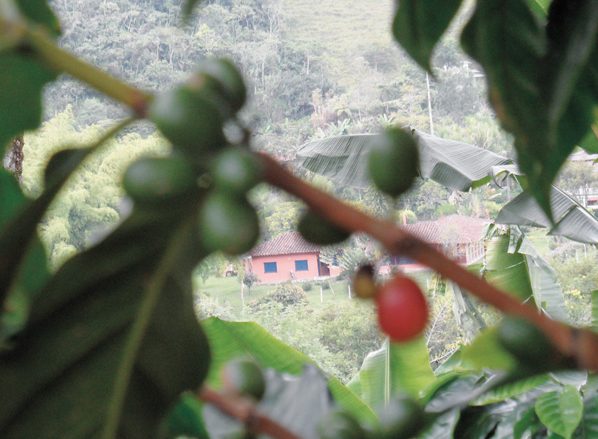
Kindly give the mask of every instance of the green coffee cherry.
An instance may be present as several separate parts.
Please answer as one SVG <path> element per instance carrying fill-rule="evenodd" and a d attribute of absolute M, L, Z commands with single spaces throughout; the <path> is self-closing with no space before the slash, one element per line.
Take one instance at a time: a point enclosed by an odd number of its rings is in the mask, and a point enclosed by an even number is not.
<path fill-rule="evenodd" d="M 224 121 L 220 111 L 213 101 L 208 99 L 199 92 L 187 86 L 179 86 L 155 97 L 148 110 L 148 118 L 153 121 L 166 138 L 176 147 L 180 147 L 184 152 L 200 160 L 201 155 L 214 151 L 223 146 L 226 142 L 223 131 L 223 125 Z"/>
<path fill-rule="evenodd" d="M 226 191 L 238 194 L 244 194 L 261 181 L 263 171 L 261 161 L 253 153 L 246 149 L 237 146 L 233 146 L 225 149 L 217 156 L 211 168 L 214 184 L 218 190 Z"/>
<path fill-rule="evenodd" d="M 222 373 L 222 377 L 224 390 L 228 393 L 247 396 L 259 401 L 264 396 L 266 384 L 263 373 L 259 366 L 253 361 L 245 359 L 241 359 L 231 361 L 224 366 Z"/>
<path fill-rule="evenodd" d="M 554 364 L 558 363 L 561 357 L 552 344 L 547 338 L 542 331 L 533 324 L 525 319 L 519 317 L 505 316 L 498 327 L 497 333 L 498 341 L 503 347 L 523 364 L 533 368 L 537 367 L 544 368 L 549 367 Z"/>
<path fill-rule="evenodd" d="M 340 409 L 334 409 L 327 414 L 319 423 L 317 429 L 320 439 L 337 439 L 341 438 L 346 439 L 363 439 L 367 436 L 365 432 L 358 422 L 352 415 L 345 411 Z"/>
<path fill-rule="evenodd" d="M 318 214 L 311 210 L 309 210 L 303 214 L 299 221 L 298 230 L 306 241 L 321 245 L 330 245 L 342 242 L 350 236 L 350 233 L 340 228 Z"/>
<path fill-rule="evenodd" d="M 379 412 L 380 426 L 380 436 L 384 439 L 407 439 L 415 436 L 424 425 L 424 414 L 423 410 L 417 401 L 412 398 L 406 396 L 402 396 L 391 399 L 387 405 Z"/>
<path fill-rule="evenodd" d="M 419 155 L 417 145 L 413 137 L 408 133 L 398 128 L 391 128 L 384 131 L 380 136 L 376 137 L 368 158 L 368 168 L 370 177 L 379 190 L 389 195 L 396 197 L 407 191 L 412 185 L 418 174 Z"/>
<path fill-rule="evenodd" d="M 220 84 L 220 90 L 229 102 L 233 112 L 240 110 L 246 101 L 247 93 L 246 87 L 241 73 L 230 59 L 224 58 L 207 58 L 198 65 L 197 73 L 207 75 L 215 79 Z"/>
<path fill-rule="evenodd" d="M 199 232 L 202 245 L 208 252 L 221 251 L 230 255 L 238 255 L 248 252 L 255 244 L 259 236 L 259 222 L 256 211 L 244 197 L 240 197 L 221 191 L 213 191 L 204 201 L 199 213 Z"/>
<path fill-rule="evenodd" d="M 196 180 L 195 168 L 184 158 L 176 156 L 161 158 L 147 157 L 139 159 L 129 166 L 123 177 L 123 186 L 128 195 L 136 202 L 145 205 L 161 205 L 165 203 L 179 202 L 198 191 Z"/>

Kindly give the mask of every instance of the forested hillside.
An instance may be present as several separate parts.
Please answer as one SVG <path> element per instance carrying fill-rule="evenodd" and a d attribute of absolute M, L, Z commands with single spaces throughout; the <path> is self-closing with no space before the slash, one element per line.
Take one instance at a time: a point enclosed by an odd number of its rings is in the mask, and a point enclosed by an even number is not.
<path fill-rule="evenodd" d="M 181 31 L 180 1 L 155 1 L 125 0 L 94 2 L 83 0 L 79 2 L 54 1 L 53 5 L 62 18 L 64 34 L 60 41 L 63 46 L 95 64 L 148 90 L 165 89 L 188 74 L 200 60 L 209 55 L 230 56 L 241 66 L 251 86 L 251 101 L 243 116 L 254 129 L 253 148 L 268 150 L 283 159 L 293 158 L 295 149 L 308 140 L 346 133 L 374 132 L 391 122 L 408 125 L 449 138 L 459 139 L 507 155 L 511 153 L 508 139 L 499 130 L 485 102 L 482 79 L 471 63 L 457 49 L 455 38 L 449 35 L 437 53 L 435 75 L 429 79 L 429 100 L 426 76 L 390 39 L 389 31 L 392 2 L 375 0 L 350 2 L 341 6 L 335 2 L 272 0 L 212 1 L 204 3 Z M 56 130 L 69 137 L 95 124 L 99 130 L 109 120 L 121 118 L 124 109 L 68 77 L 63 79 L 46 90 L 46 130 Z M 434 218 L 442 214 L 457 212 L 485 216 L 495 213 L 501 194 L 491 193 L 492 201 L 482 201 L 474 195 L 455 195 L 433 183 L 424 183 L 398 206 L 410 220 Z M 298 206 L 269 192 L 258 192 L 253 199 L 264 207 L 265 239 L 288 230 L 295 219 Z M 30 169 L 38 169 L 60 143 L 58 135 L 55 144 L 45 136 L 43 142 L 32 138 L 26 145 L 26 161 L 33 161 L 25 176 L 26 187 L 33 193 L 39 192 L 40 181 Z M 73 216 L 77 218 L 78 237 L 64 240 L 68 234 L 63 231 L 50 239 L 52 249 L 62 240 L 58 248 L 83 248 L 81 238 L 97 227 L 97 215 L 88 212 L 89 220 L 83 215 L 68 215 L 61 220 L 74 229 Z M 385 215 L 389 205 L 371 190 L 360 194 L 336 188 L 337 194 L 347 199 L 360 199 L 365 209 Z M 113 185 L 113 196 L 103 199 L 101 194 L 91 193 L 85 197 L 95 206 L 108 206 L 112 213 L 101 217 L 112 224 L 117 216 L 115 200 L 121 192 Z M 152 127 L 138 125 L 134 130 L 144 138 L 155 135 Z M 148 139 L 149 145 L 160 141 Z"/>
<path fill-rule="evenodd" d="M 391 42 L 389 30 L 392 2 L 372 0 L 347 3 L 277 0 L 210 1 L 198 11 L 183 30 L 176 28 L 180 20 L 180 1 L 153 1 L 125 0 L 94 2 L 83 0 L 77 3 L 57 1 L 52 2 L 65 23 L 61 44 L 88 60 L 142 87 L 152 90 L 165 88 L 191 71 L 196 63 L 207 55 L 228 55 L 240 64 L 253 87 L 253 105 L 245 112 L 263 138 L 256 145 L 285 153 L 315 135 L 369 131 L 393 119 L 429 131 L 428 106 L 425 75 Z M 436 58 L 436 79 L 431 79 L 430 90 L 434 127 L 437 134 L 457 137 L 497 151 L 505 151 L 508 144 L 498 132 L 484 103 L 482 82 L 470 63 L 457 50 L 454 38 L 448 37 Z M 92 124 L 118 115 L 118 108 L 70 80 L 64 80 L 61 84 L 50 88 L 47 93 L 49 118 L 72 104 L 79 125 Z"/>

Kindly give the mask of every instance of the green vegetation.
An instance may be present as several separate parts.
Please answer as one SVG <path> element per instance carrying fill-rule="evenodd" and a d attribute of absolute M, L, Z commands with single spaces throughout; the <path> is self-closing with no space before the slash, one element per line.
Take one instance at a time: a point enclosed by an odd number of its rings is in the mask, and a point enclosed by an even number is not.
<path fill-rule="evenodd" d="M 271 434 L 260 415 L 301 437 L 418 437 L 497 438 L 512 435 L 537 439 L 593 437 L 597 431 L 598 293 L 595 263 L 598 221 L 589 210 L 597 178 L 586 153 L 597 153 L 596 66 L 598 59 L 598 8 L 594 1 L 482 0 L 476 2 L 403 0 L 393 9 L 391 2 L 295 2 L 288 7 L 280 0 L 149 1 L 123 0 L 54 4 L 64 28 L 45 1 L 0 0 L 0 145 L 7 144 L 5 167 L 0 173 L 0 393 L 0 427 L 3 437 L 154 437 L 228 437 Z M 324 248 L 320 258 L 344 271 L 337 279 L 260 285 L 243 258 L 258 242 L 297 228 L 313 242 L 343 244 Z M 415 222 L 455 212 L 489 219 L 482 260 L 467 268 L 477 279 L 442 255 L 391 226 L 390 221 Z M 420 259 L 456 284 L 428 271 L 409 279 L 394 269 L 353 285 L 346 278 L 367 262 L 386 265 L 386 255 L 373 236 L 396 256 Z M 305 186 L 251 149 L 268 152 L 284 161 L 313 186 Z M 367 221 L 331 198 L 324 207 L 315 186 L 373 216 Z M 347 214 L 346 231 L 318 217 L 337 208 Z M 439 245 L 460 258 L 465 246 L 446 235 Z M 392 34 L 406 52 L 397 51 L 381 23 L 392 23 Z M 264 165 L 269 183 L 297 196 L 299 200 L 259 182 Z M 583 164 L 564 164 L 579 145 Z M 374 303 L 354 300 L 352 295 L 369 296 L 378 288 Z M 533 227 L 545 227 L 549 236 L 526 235 Z M 237 396 L 252 394 L 257 413 Z M 299 219 L 304 202 L 319 209 Z M 552 184 L 556 182 L 575 192 L 575 199 Z M 322 21 L 339 15 L 334 27 Z M 434 137 L 433 132 L 462 141 Z"/>

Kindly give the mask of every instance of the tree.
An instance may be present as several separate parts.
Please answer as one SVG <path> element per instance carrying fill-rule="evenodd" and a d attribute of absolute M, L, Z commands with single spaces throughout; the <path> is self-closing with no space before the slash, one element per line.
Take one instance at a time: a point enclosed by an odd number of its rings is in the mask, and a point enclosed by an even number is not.
<path fill-rule="evenodd" d="M 127 107 L 131 115 L 86 148 L 66 149 L 54 155 L 45 170 L 45 189 L 36 200 L 27 200 L 12 176 L 0 171 L 0 250 L 0 298 L 3 304 L 0 353 L 0 393 L 12 396 L 0 402 L 0 425 L 6 437 L 62 436 L 66 430 L 75 437 L 150 437 L 158 430 L 169 436 L 206 436 L 235 422 L 224 420 L 181 391 L 197 389 L 200 399 L 241 420 L 250 431 L 280 437 L 312 436 L 323 413 L 336 413 L 327 386 L 338 403 L 364 424 L 378 425 L 372 409 L 341 385 L 308 368 L 293 384 L 274 374 L 268 382 L 280 389 L 259 407 L 270 416 L 240 404 L 238 396 L 217 393 L 207 386 L 220 383 L 216 375 L 231 352 L 253 355 L 261 364 L 296 374 L 305 357 L 271 338 L 259 327 L 212 320 L 199 325 L 194 315 L 189 272 L 209 251 L 199 243 L 220 233 L 223 241 L 244 242 L 243 248 L 223 244 L 224 252 L 243 252 L 254 240 L 255 215 L 243 189 L 237 192 L 207 183 L 205 164 L 224 144 L 223 125 L 228 122 L 247 134 L 236 141 L 243 148 L 251 130 L 235 116 L 245 99 L 245 85 L 231 62 L 221 59 L 206 63 L 185 83 L 163 93 L 151 94 L 109 75 L 56 46 L 54 39 L 61 30 L 47 3 L 0 2 L 0 144 L 5 144 L 25 130 L 37 128 L 41 121 L 40 92 L 44 85 L 66 72 Z M 492 266 L 494 274 L 525 262 L 538 268 L 539 285 L 520 275 L 500 275 L 504 287 L 530 288 L 536 305 L 525 304 L 456 264 L 432 247 L 387 222 L 368 216 L 305 183 L 268 156 L 256 155 L 260 178 L 300 198 L 340 230 L 366 232 L 394 254 L 404 254 L 425 264 L 509 316 L 505 324 L 482 334 L 473 344 L 443 364 L 444 369 L 458 371 L 467 359 L 476 366 L 437 382 L 425 360 L 408 372 L 419 378 L 405 384 L 405 373 L 375 374 L 370 371 L 428 356 L 417 341 L 409 348 L 388 344 L 372 355 L 352 389 L 373 395 L 372 376 L 387 376 L 376 399 L 388 403 L 391 390 L 417 394 L 429 384 L 425 417 L 416 402 L 402 398 L 391 405 L 409 403 L 409 436 L 420 430 L 452 432 L 458 437 L 484 437 L 509 428 L 534 435 L 558 434 L 565 437 L 596 431 L 594 377 L 588 378 L 587 370 L 598 371 L 598 336 L 589 330 L 573 328 L 536 311 L 546 302 L 553 305 L 558 292 L 547 281 L 548 271 L 519 234 L 497 234 L 496 247 L 517 248 Z M 503 156 L 490 158 L 527 188 L 551 222 L 559 214 L 552 199 L 571 201 L 551 186 L 559 169 L 576 144 L 591 150 L 595 126 L 598 8 L 595 1 L 553 1 L 545 17 L 546 3 L 517 0 L 486 0 L 478 2 L 460 40 L 468 53 L 481 64 L 489 84 L 490 100 L 503 126 L 514 135 L 520 171 L 513 170 Z M 151 172 L 141 172 L 137 161 L 124 176 L 135 204 L 132 214 L 101 242 L 69 260 L 52 275 L 35 230 L 51 202 L 73 171 L 93 152 L 135 120 L 148 118 L 172 143 L 173 153 L 151 162 Z M 431 52 L 462 2 L 402 1 L 396 13 L 392 32 L 417 63 L 429 71 Z M 257 26 L 263 19 L 271 31 L 277 26 L 271 10 L 259 14 L 239 14 L 238 28 Z M 140 49 L 173 64 L 176 56 L 167 43 L 155 45 L 139 36 Z M 227 190 L 228 201 L 220 203 L 217 216 L 201 210 L 210 192 Z M 489 181 L 488 173 L 459 178 L 460 189 Z M 575 223 L 589 226 L 576 232 L 579 239 L 593 224 L 573 202 L 567 212 L 584 216 Z M 99 8 L 107 25 L 120 7 L 108 1 Z M 302 411 L 301 424 L 275 415 L 279 407 L 284 412 Z M 580 368 L 577 375 L 535 375 L 565 367 Z M 519 402 L 508 417 L 503 416 L 511 401 L 502 402 L 506 396 Z M 541 396 L 528 390 L 553 380 Z M 489 366 L 505 369 L 506 375 L 478 371 Z M 543 361 L 535 363 L 529 352 L 539 346 Z M 395 421 L 391 428 L 383 415 L 381 429 L 399 429 Z M 344 422 L 360 428 L 354 419 L 343 414 Z M 185 172 L 168 172 L 176 161 Z M 335 437 L 334 430 L 321 433 Z"/>

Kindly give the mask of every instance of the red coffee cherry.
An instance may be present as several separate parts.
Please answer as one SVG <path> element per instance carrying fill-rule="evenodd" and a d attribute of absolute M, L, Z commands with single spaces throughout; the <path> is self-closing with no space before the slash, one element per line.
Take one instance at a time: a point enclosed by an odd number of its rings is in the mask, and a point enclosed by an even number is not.
<path fill-rule="evenodd" d="M 401 342 L 409 341 L 422 333 L 426 326 L 429 313 L 426 299 L 418 285 L 412 280 L 402 275 L 398 275 L 382 286 L 375 298 L 377 305 L 378 319 L 381 330 L 389 336 L 392 341 Z"/>

